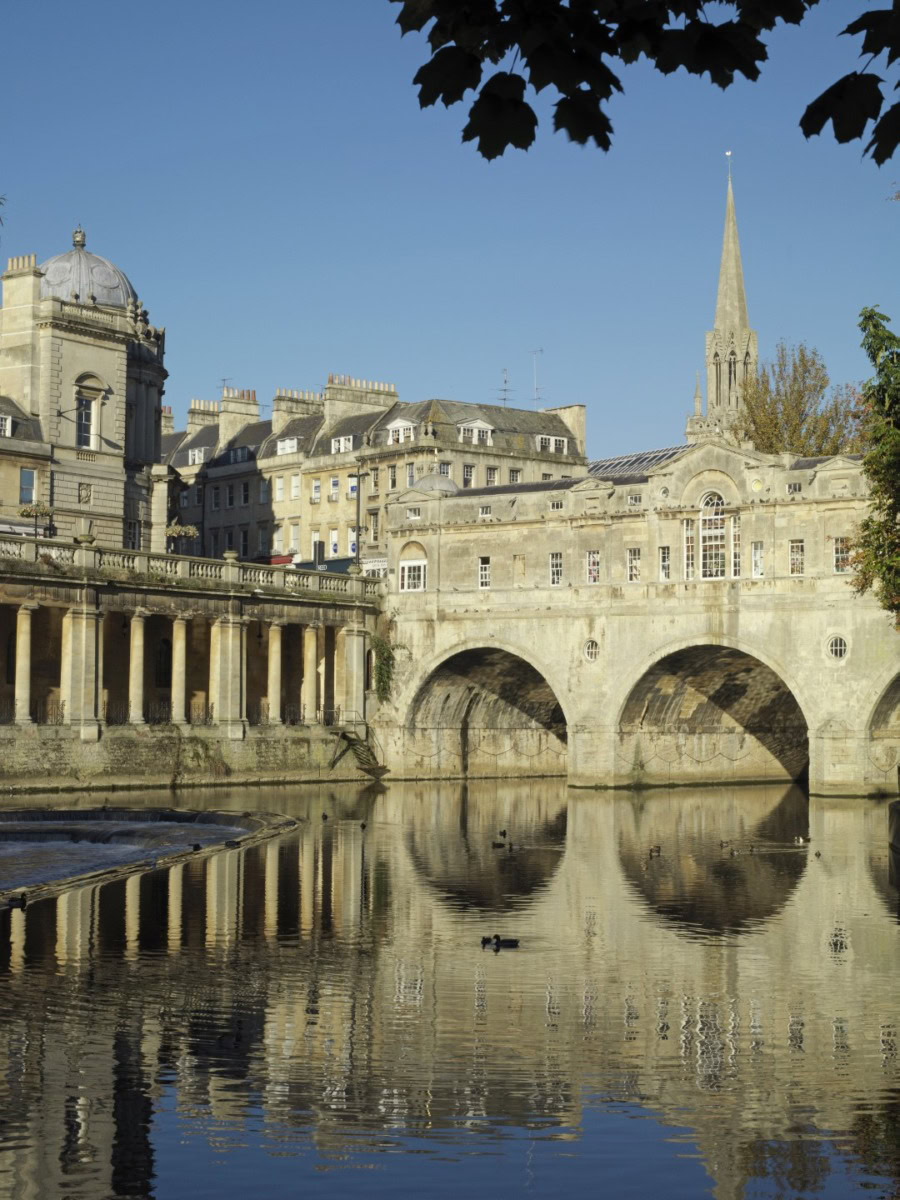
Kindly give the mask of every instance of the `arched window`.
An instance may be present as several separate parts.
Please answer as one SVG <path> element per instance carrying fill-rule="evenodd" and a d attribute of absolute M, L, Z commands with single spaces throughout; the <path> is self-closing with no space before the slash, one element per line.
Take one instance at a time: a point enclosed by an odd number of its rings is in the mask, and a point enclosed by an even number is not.
<path fill-rule="evenodd" d="M 71 413 L 66 415 L 74 419 L 75 446 L 80 449 L 95 450 L 99 448 L 100 428 L 100 414 L 105 388 L 101 380 L 94 375 L 84 375 L 76 382 L 74 404 Z"/>
<path fill-rule="evenodd" d="M 172 648 L 170 639 L 163 638 L 158 644 L 155 663 L 155 686 L 160 689 L 170 689 L 172 676 Z"/>
<path fill-rule="evenodd" d="M 425 591 L 427 587 L 427 554 L 423 546 L 417 542 L 409 542 L 402 548 L 399 558 L 399 592 Z"/>
<path fill-rule="evenodd" d="M 715 401 L 716 405 L 721 405 L 721 360 L 717 351 L 713 358 L 715 394 Z"/>
<path fill-rule="evenodd" d="M 728 355 L 728 384 L 729 404 L 734 403 L 737 389 L 737 357 L 733 348 Z"/>
<path fill-rule="evenodd" d="M 751 358 L 749 351 L 746 351 L 743 362 L 743 384 L 745 388 L 750 378 Z"/>
<path fill-rule="evenodd" d="M 708 579 L 726 577 L 726 523 L 723 497 L 718 493 L 710 492 L 702 499 L 700 517 L 700 554 L 701 578 Z"/>

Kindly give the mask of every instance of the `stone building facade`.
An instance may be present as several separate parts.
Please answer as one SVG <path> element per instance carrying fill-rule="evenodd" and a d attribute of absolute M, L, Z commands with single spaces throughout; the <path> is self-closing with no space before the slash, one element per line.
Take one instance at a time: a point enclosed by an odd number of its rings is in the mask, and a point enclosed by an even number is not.
<path fill-rule="evenodd" d="M 20 510 L 25 505 L 39 504 L 53 512 L 40 518 L 43 530 L 69 540 L 77 535 L 94 537 L 101 546 L 138 548 L 148 540 L 151 523 L 152 467 L 160 458 L 165 332 L 151 325 L 131 281 L 108 260 L 87 251 L 84 231 L 75 230 L 72 249 L 37 265 L 35 254 L 11 258 L 3 278 L 3 302 L 0 311 L 0 518 L 9 530 L 21 525 Z"/>

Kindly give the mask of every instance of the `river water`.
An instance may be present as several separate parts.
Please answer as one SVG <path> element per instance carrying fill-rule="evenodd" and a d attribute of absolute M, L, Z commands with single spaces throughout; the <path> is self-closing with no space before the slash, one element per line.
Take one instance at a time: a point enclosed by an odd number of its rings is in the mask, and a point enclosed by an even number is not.
<path fill-rule="evenodd" d="M 15 1200 L 118 1197 L 457 1196 L 774 1197 L 896 1196 L 900 1187 L 900 922 L 888 855 L 885 803 L 809 799 L 797 789 L 759 788 L 585 794 L 556 781 L 460 785 L 392 784 L 382 791 L 265 789 L 182 793 L 175 807 L 280 812 L 300 819 L 298 830 L 261 845 L 215 853 L 0 913 L 0 1197 Z M 496 934 L 519 943 L 496 951 L 481 941 Z M 127 798 L 157 806 L 159 796 Z"/>

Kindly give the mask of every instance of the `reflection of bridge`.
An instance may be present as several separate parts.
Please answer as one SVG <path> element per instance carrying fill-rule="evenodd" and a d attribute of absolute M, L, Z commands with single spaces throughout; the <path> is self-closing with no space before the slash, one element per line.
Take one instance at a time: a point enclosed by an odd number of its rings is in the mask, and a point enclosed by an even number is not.
<path fill-rule="evenodd" d="M 693 1132 L 720 1197 L 738 1200 L 770 1142 L 852 1129 L 860 1107 L 875 1106 L 899 1083 L 893 973 L 897 924 L 867 850 L 883 840 L 884 809 L 831 802 L 810 808 L 776 788 L 571 798 L 559 782 L 521 783 L 512 788 L 394 785 L 376 801 L 353 798 L 281 842 L 220 855 L 0 914 L 0 1069 L 17 1124 L 14 1142 L 0 1143 L 0 1194 L 35 1199 L 76 1187 L 89 1200 L 112 1193 L 108 1171 L 119 1172 L 120 1194 L 144 1194 L 153 1162 L 152 1120 L 163 1086 L 177 1089 L 179 1121 L 215 1141 L 230 1127 L 243 1145 L 259 1129 L 258 1106 L 279 1153 L 311 1122 L 319 1147 L 352 1151 L 361 1129 L 431 1134 L 495 1115 L 578 1125 L 587 1091 L 639 1103 Z M 726 916 L 698 905 L 699 875 L 716 878 L 720 836 L 736 845 L 782 843 L 770 858 L 746 859 Z M 533 857 L 511 906 L 501 898 L 505 866 L 487 854 L 472 865 L 472 894 L 464 889 L 465 861 L 505 825 Z M 478 935 L 498 922 L 523 942 L 518 954 L 481 954 Z M 794 835 L 811 831 L 822 860 L 790 846 Z M 295 801 L 294 816 L 316 816 L 322 800 Z M 792 1146 L 801 1165 L 816 1149 L 806 1138 Z M 663 854 L 642 872 L 649 842 L 661 842 Z"/>
<path fill-rule="evenodd" d="M 873 794 L 895 791 L 900 753 L 900 640 L 885 612 L 849 587 L 849 540 L 865 507 L 858 463 L 847 459 L 797 460 L 739 449 L 713 438 L 636 467 L 628 459 L 595 464 L 595 476 L 491 493 L 459 490 L 435 477 L 399 499 L 390 518 L 394 590 L 388 601 L 402 655 L 394 703 L 378 713 L 379 732 L 394 772 L 426 777 L 566 773 L 571 783 L 591 786 L 799 779 L 808 772 L 811 791 L 824 794 Z M 415 576 L 403 567 L 418 562 Z"/>

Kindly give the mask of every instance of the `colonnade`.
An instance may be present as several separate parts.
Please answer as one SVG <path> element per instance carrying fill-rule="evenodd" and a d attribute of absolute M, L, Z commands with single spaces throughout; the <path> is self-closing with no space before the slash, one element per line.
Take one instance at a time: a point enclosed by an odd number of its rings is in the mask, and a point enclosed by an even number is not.
<path fill-rule="evenodd" d="M 192 724 L 192 696 L 203 697 L 202 723 L 219 727 L 229 736 L 242 737 L 248 724 L 248 703 L 252 690 L 256 705 L 252 722 L 271 725 L 357 723 L 365 719 L 366 628 L 353 613 L 346 623 L 303 622 L 227 613 L 221 615 L 156 613 L 144 608 L 105 610 L 86 604 L 64 609 L 28 601 L 16 609 L 14 667 L 7 663 L 7 680 L 15 686 L 11 715 L 17 725 L 33 724 L 35 659 L 40 653 L 42 668 L 55 659 L 58 644 L 58 723 L 79 726 L 83 740 L 96 740 L 107 715 L 107 702 L 114 693 L 123 699 L 117 723 L 147 725 L 152 673 L 148 670 L 150 654 L 167 640 L 164 689 L 166 702 L 166 723 L 184 727 Z M 35 619 L 43 606 L 55 611 L 54 621 L 41 627 L 49 645 L 36 646 Z M 286 632 L 292 631 L 291 666 L 286 667 Z M 153 639 L 149 635 L 148 624 L 156 619 Z M 117 641 L 120 620 L 123 643 Z M 158 697 L 160 680 L 152 693 Z"/>

